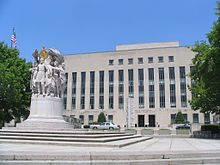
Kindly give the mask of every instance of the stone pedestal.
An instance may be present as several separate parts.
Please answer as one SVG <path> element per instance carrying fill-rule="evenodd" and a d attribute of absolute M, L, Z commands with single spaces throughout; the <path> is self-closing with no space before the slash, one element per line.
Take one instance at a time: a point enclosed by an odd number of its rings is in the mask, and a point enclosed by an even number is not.
<path fill-rule="evenodd" d="M 61 98 L 46 96 L 38 95 L 40 96 L 34 95 L 33 95 L 31 99 L 30 114 L 27 120 L 17 124 L 16 129 L 23 130 L 69 130 L 74 128 L 74 126 L 64 121 L 62 116 L 63 112 L 63 99 Z"/>

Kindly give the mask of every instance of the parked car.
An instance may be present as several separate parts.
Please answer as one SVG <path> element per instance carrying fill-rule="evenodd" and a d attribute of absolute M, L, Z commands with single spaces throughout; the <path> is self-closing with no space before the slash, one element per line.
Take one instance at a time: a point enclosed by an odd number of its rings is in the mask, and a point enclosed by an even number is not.
<path fill-rule="evenodd" d="M 190 129 L 190 125 L 188 124 L 183 124 L 176 126 L 176 129 Z"/>
<path fill-rule="evenodd" d="M 93 129 L 119 129 L 119 127 L 113 123 L 109 122 L 102 122 L 104 123 L 94 125 L 90 125 L 90 128 Z"/>

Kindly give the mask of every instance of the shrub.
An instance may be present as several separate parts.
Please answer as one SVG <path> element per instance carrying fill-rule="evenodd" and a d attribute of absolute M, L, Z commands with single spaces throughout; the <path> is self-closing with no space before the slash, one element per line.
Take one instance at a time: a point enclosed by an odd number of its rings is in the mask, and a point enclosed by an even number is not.
<path fill-rule="evenodd" d="M 201 131 L 211 131 L 212 134 L 219 133 L 220 133 L 220 125 L 216 125 L 212 124 L 213 125 L 209 124 L 211 125 L 202 125 L 201 127 Z"/>
<path fill-rule="evenodd" d="M 184 119 L 183 115 L 181 111 L 179 111 L 176 116 L 175 123 L 178 124 L 183 124 L 184 123 Z"/>
<path fill-rule="evenodd" d="M 104 113 L 102 111 L 98 116 L 98 123 L 106 122 L 106 118 Z"/>

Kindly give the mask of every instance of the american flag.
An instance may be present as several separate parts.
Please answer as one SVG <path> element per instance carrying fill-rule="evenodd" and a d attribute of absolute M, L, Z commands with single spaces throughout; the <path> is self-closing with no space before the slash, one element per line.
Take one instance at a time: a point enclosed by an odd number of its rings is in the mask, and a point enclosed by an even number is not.
<path fill-rule="evenodd" d="M 16 39 L 15 30 L 13 27 L 13 32 L 11 38 L 11 48 L 12 46 L 12 42 L 14 46 L 15 49 L 16 47 L 16 41 L 17 43 Z"/>

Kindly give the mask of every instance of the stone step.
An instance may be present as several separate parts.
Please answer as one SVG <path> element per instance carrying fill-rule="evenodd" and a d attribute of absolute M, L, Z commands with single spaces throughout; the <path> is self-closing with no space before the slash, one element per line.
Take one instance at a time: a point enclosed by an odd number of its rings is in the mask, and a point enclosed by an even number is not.
<path fill-rule="evenodd" d="M 52 132 L 54 133 L 48 133 L 50 132 L 47 133 L 43 132 L 45 133 L 39 132 L 6 132 L 2 131 L 4 132 L 0 132 L 0 136 L 18 136 L 35 137 L 53 137 L 70 138 L 96 138 L 113 137 L 119 137 L 126 136 L 130 135 L 130 136 L 134 134 L 128 134 L 130 133 L 125 134 L 125 133 L 106 134 L 105 133 L 101 134 L 92 133 L 88 134 L 78 134 L 74 133 L 70 134 L 72 133 L 64 134 L 56 133 Z"/>
<path fill-rule="evenodd" d="M 105 142 L 101 141 L 97 142 L 91 141 L 69 141 L 65 140 L 61 141 L 56 141 L 48 140 L 50 141 L 43 140 L 37 139 L 39 140 L 17 139 L 0 139 L 0 144 L 1 142 L 8 143 L 12 143 L 29 144 L 35 144 L 52 145 L 70 146 L 88 147 L 113 147 L 120 148 L 129 145 L 144 141 L 152 139 L 152 137 L 147 137 L 135 136 L 137 137 L 130 138 L 126 138 L 119 140 L 108 140 Z"/>
<path fill-rule="evenodd" d="M 4 139 L 19 140 L 33 140 L 50 141 L 58 141 L 75 142 L 95 142 L 93 143 L 100 142 L 107 142 L 121 140 L 129 139 L 134 138 L 138 138 L 142 136 L 138 135 L 133 135 L 115 136 L 108 137 L 92 138 L 93 137 L 86 138 L 80 137 L 82 138 L 77 137 L 73 137 L 57 136 L 26 136 L 22 136 L 17 134 L 16 136 L 14 135 L 9 135 L 9 134 L 5 136 L 0 134 L 0 139 Z"/>
<path fill-rule="evenodd" d="M 97 165 L 106 165 L 104 164 L 113 165 L 119 164 L 122 165 L 128 165 L 126 164 L 139 165 L 141 164 L 146 165 L 183 165 L 188 164 L 186 165 L 193 164 L 219 164 L 220 160 L 220 157 L 204 157 L 202 158 L 184 158 L 178 159 L 180 158 L 174 159 L 160 159 L 140 160 L 83 160 L 79 161 L 65 160 L 0 160 L 1 165 L 2 164 L 9 165 L 7 164 L 14 165 L 12 164 L 21 165 L 26 165 L 24 164 L 33 165 L 31 164 L 38 165 L 42 165 L 42 164 L 46 165 L 71 164 L 71 165 L 75 164 L 92 165 L 90 164 Z"/>
<path fill-rule="evenodd" d="M 41 129 L 33 130 L 18 130 L 14 128 L 16 127 L 7 127 L 9 129 L 6 129 L 6 126 L 4 130 L 3 127 L 1 131 L 0 129 L 0 133 L 2 132 L 7 133 L 5 132 L 12 133 L 33 133 L 50 134 L 104 134 L 102 133 L 107 134 L 125 134 L 125 132 L 121 132 L 118 130 L 89 130 L 80 129 L 76 129 L 72 130 L 74 129 L 64 131 L 60 130 L 39 130 Z"/>

